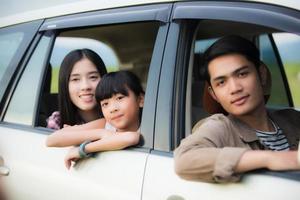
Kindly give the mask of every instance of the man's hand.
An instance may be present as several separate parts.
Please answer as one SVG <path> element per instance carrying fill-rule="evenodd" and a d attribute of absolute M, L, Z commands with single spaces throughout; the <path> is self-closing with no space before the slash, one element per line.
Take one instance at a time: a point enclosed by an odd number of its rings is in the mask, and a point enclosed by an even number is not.
<path fill-rule="evenodd" d="M 297 159 L 297 151 L 282 151 L 280 152 L 271 152 L 270 156 L 267 159 L 267 168 L 274 171 L 291 170 L 300 170 L 300 166 Z"/>
<path fill-rule="evenodd" d="M 235 169 L 235 172 L 240 173 L 249 171 L 262 168 L 266 168 L 270 170 L 276 171 L 293 170 L 300 170 L 300 166 L 297 159 L 297 151 L 280 151 L 280 152 L 261 150 L 249 150 L 244 153 L 240 159 Z"/>
<path fill-rule="evenodd" d="M 79 160 L 80 158 L 79 151 L 79 147 L 74 147 L 70 148 L 64 160 L 66 168 L 69 169 L 70 169 L 70 168 L 72 164 L 72 162 L 75 162 Z"/>

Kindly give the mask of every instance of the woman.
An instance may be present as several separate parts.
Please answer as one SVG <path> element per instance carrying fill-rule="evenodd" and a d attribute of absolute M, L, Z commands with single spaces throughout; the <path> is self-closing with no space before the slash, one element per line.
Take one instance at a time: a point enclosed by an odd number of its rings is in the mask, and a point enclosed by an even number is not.
<path fill-rule="evenodd" d="M 57 130 L 65 126 L 83 124 L 103 117 L 103 116 L 95 99 L 95 90 L 97 85 L 101 79 L 102 76 L 107 73 L 105 65 L 100 56 L 93 51 L 88 49 L 78 49 L 72 51 L 65 56 L 62 63 L 59 74 L 59 86 L 58 95 L 59 111 L 55 111 L 47 120 L 47 127 Z"/>

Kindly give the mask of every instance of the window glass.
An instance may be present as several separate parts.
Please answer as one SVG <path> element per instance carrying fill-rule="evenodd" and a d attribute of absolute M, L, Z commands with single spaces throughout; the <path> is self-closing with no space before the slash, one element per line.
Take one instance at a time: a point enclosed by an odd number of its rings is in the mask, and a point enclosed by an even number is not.
<path fill-rule="evenodd" d="M 47 37 L 43 37 L 41 40 L 34 53 L 29 61 L 14 93 L 5 116 L 4 121 L 9 122 L 17 123 L 27 125 L 33 125 L 33 120 L 35 104 L 35 100 L 37 99 L 39 84 L 41 78 L 41 74 L 46 54 L 50 40 L 51 39 Z"/>
<path fill-rule="evenodd" d="M 12 59 L 14 55 L 21 43 L 24 35 L 24 33 L 20 32 L 14 32 L 16 33 L 0 34 L 0 80 L 1 80 Z"/>
<path fill-rule="evenodd" d="M 209 39 L 207 40 L 197 40 L 195 43 L 195 48 L 194 53 L 204 53 L 204 51 L 214 43 L 217 39 Z"/>
<path fill-rule="evenodd" d="M 275 55 L 274 50 L 271 44 L 269 37 L 266 35 L 261 35 L 259 38 L 259 45 L 261 56 L 262 61 L 267 65 L 271 73 L 272 79 L 272 84 L 271 95 L 267 105 L 273 107 L 289 106 L 289 104 L 287 94 L 285 89 L 284 84 L 278 63 L 278 61 Z"/>
<path fill-rule="evenodd" d="M 278 33 L 273 35 L 274 39 L 275 42 L 279 52 L 285 71 L 289 85 L 289 86 L 293 101 L 295 107 L 299 109 L 300 107 L 300 91 L 299 87 L 300 83 L 300 59 L 299 55 L 300 49 L 300 37 L 297 35 L 289 33 Z"/>

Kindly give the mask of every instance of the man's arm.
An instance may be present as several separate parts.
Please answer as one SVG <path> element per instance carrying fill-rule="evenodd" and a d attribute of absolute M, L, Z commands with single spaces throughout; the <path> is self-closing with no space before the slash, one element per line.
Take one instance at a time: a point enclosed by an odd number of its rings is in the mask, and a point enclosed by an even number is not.
<path fill-rule="evenodd" d="M 180 146 L 174 151 L 175 171 L 182 179 L 210 182 L 222 182 L 235 181 L 239 180 L 239 174 L 235 174 L 233 170 L 236 166 L 243 153 L 248 150 L 246 147 L 232 147 L 235 145 L 228 141 L 231 133 L 226 126 L 222 119 L 218 119 L 225 117 L 216 116 L 202 123 L 196 125 L 193 130 L 193 133 L 181 141 Z"/>
<path fill-rule="evenodd" d="M 197 127 L 193 134 L 182 140 L 180 146 L 174 151 L 175 171 L 182 179 L 210 182 L 229 182 L 238 181 L 241 173 L 252 170 L 262 168 L 266 168 L 272 170 L 289 170 L 300 169 L 297 165 L 296 152 L 277 152 L 258 150 L 254 150 L 244 147 L 234 147 L 235 143 L 230 143 L 231 131 L 227 130 L 223 123 L 210 120 L 208 123 L 204 123 Z"/>
<path fill-rule="evenodd" d="M 292 170 L 300 170 L 300 166 L 297 159 L 297 151 L 283 151 L 279 152 L 262 150 L 249 150 L 251 151 L 246 151 L 241 157 L 234 171 L 237 173 L 241 173 L 257 169 L 264 168 L 275 171 Z"/>

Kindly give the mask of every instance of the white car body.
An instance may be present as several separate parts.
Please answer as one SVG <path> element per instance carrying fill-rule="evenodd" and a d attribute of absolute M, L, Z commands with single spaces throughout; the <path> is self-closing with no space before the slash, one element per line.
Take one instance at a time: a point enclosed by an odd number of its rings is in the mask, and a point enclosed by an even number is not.
<path fill-rule="evenodd" d="M 8 176 L 2 178 L 4 189 L 9 200 L 37 199 L 50 200 L 59 199 L 70 200 L 91 199 L 166 200 L 192 200 L 207 199 L 214 200 L 237 199 L 250 200 L 269 199 L 276 200 L 282 199 L 295 200 L 300 198 L 300 173 L 294 172 L 275 173 L 268 171 L 259 171 L 246 174 L 239 183 L 216 184 L 183 180 L 174 173 L 173 151 L 183 136 L 178 136 L 178 130 L 190 131 L 191 112 L 186 111 L 186 116 L 179 117 L 177 105 L 180 98 L 176 98 L 178 83 L 182 74 L 173 69 L 178 67 L 177 61 L 182 57 L 179 49 L 181 42 L 180 28 L 179 24 L 191 20 L 199 22 L 204 19 L 237 21 L 241 23 L 253 24 L 259 33 L 270 32 L 278 29 L 300 35 L 300 19 L 300 1 L 263 1 L 232 2 L 228 6 L 231 10 L 222 17 L 222 11 L 226 11 L 227 1 L 211 2 L 207 1 L 135 0 L 110 1 L 86 0 L 15 14 L 0 18 L 0 34 L 8 28 L 21 24 L 34 21 L 37 23 L 32 30 L 32 38 L 16 64 L 16 73 L 11 72 L 6 78 L 5 86 L 1 85 L 0 95 L 1 101 L 0 114 L 0 154 L 4 158 L 5 166 L 9 171 Z M 45 144 L 46 137 L 51 134 L 51 130 L 38 126 L 36 122 L 38 107 L 39 92 L 33 92 L 34 96 L 29 97 L 32 101 L 33 110 L 29 117 L 23 113 L 16 113 L 10 115 L 14 97 L 24 69 L 31 63 L 32 54 L 37 58 L 45 56 L 45 60 L 39 61 L 41 66 L 46 66 L 45 61 L 49 59 L 56 35 L 51 33 L 74 29 L 70 35 L 76 35 L 76 30 L 87 27 L 106 26 L 142 22 L 146 24 L 158 20 L 157 37 L 154 47 L 147 84 L 146 99 L 141 128 L 146 143 L 136 147 L 118 151 L 100 152 L 93 157 L 79 162 L 69 170 L 64 167 L 63 160 L 68 148 L 48 148 Z M 235 14 L 229 15 L 232 10 L 244 14 L 233 19 Z M 34 90 L 41 91 L 42 77 Z M 16 120 L 24 114 L 30 121 Z M 45 70 L 40 70 L 40 74 L 35 74 L 32 79 L 43 75 Z M 186 77 L 190 81 L 192 72 L 188 70 Z M 192 105 L 186 100 L 185 106 L 188 110 Z M 254 17 L 248 17 L 248 13 L 259 13 Z M 28 107 L 26 100 L 23 105 L 19 101 L 20 107 Z M 45 38 L 45 46 L 41 46 L 41 38 Z M 215 7 L 220 13 L 210 13 Z M 35 54 L 38 48 L 44 51 L 40 54 Z M 260 4 L 270 10 L 259 9 Z M 177 127 L 180 123 L 185 124 L 185 128 Z M 187 87 L 191 87 L 191 81 L 186 82 Z M 187 92 L 186 99 L 190 98 L 191 93 Z M 277 19 L 284 20 L 275 24 Z M 124 68 L 133 66 L 124 64 Z M 142 16 L 140 20 L 134 16 Z M 261 30 L 261 26 L 269 27 Z M 191 62 L 184 66 L 192 66 Z M 285 27 L 286 21 L 290 23 Z M 260 16 L 265 16 L 264 20 Z M 278 8 L 279 12 L 274 11 Z"/>

